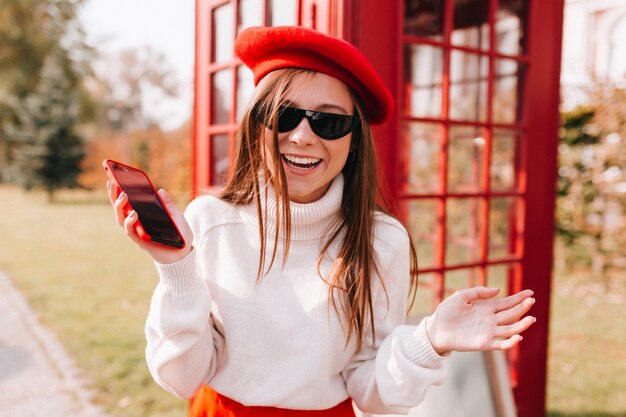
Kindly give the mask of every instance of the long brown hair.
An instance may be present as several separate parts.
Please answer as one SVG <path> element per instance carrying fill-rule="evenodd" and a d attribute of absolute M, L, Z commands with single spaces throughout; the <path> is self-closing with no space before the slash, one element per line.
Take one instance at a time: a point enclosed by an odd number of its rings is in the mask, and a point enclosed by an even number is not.
<path fill-rule="evenodd" d="M 347 324 L 347 344 L 352 337 L 356 337 L 357 349 L 361 346 L 367 325 L 375 335 L 372 286 L 369 279 L 378 273 L 373 246 L 374 236 L 374 212 L 378 211 L 389 214 L 389 206 L 379 187 L 375 146 L 369 125 L 366 120 L 358 97 L 349 89 L 354 102 L 356 114 L 362 119 L 359 127 L 352 132 L 351 155 L 343 168 L 344 184 L 340 220 L 331 227 L 328 240 L 324 242 L 317 264 L 318 274 L 328 283 L 330 303 L 337 313 L 343 316 Z M 278 145 L 277 119 L 279 106 L 283 104 L 296 76 L 301 74 L 310 75 L 315 72 L 296 69 L 282 69 L 270 73 L 264 77 L 255 91 L 252 101 L 239 124 L 234 165 L 226 185 L 220 194 L 221 198 L 234 204 L 248 204 L 255 200 L 259 219 L 260 251 L 257 279 L 261 280 L 276 260 L 279 236 L 284 238 L 283 263 L 287 258 L 290 244 L 291 224 L 289 197 L 285 173 L 280 160 Z M 266 226 L 267 198 L 262 198 L 263 189 L 259 185 L 259 175 L 276 190 L 277 205 L 275 209 L 276 227 L 274 231 L 272 255 L 268 265 L 265 256 L 268 241 Z M 333 242 L 339 238 L 341 242 L 336 260 L 328 277 L 322 277 L 320 271 L 321 262 Z M 411 306 L 414 299 L 417 282 L 417 257 L 412 242 L 410 246 L 411 278 Z M 270 147 L 272 154 L 267 156 L 263 140 L 265 126 L 271 126 L 274 146 Z M 265 157 L 272 158 L 275 168 L 273 174 L 264 161 Z"/>

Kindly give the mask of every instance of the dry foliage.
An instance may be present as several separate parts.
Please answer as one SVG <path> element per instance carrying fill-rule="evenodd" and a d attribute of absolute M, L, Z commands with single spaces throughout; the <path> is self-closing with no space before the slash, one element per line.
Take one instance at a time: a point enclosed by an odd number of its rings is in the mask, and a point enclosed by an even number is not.
<path fill-rule="evenodd" d="M 119 132 L 101 133 L 94 135 L 88 140 L 86 148 L 87 155 L 83 163 L 83 172 L 80 178 L 81 185 L 89 189 L 103 188 L 106 180 L 101 163 L 104 159 L 112 159 L 135 166 L 146 171 L 156 188 L 165 188 L 175 198 L 179 200 L 185 200 L 190 197 L 191 165 L 191 137 L 190 127 L 188 123 L 177 130 L 166 132 L 157 127 L 130 133 Z"/>

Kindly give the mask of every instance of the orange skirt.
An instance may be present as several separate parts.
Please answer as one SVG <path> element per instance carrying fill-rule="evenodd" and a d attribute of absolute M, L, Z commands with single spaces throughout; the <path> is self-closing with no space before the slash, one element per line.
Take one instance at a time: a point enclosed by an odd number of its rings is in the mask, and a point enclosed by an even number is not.
<path fill-rule="evenodd" d="M 196 393 L 194 397 L 190 400 L 189 417 L 355 417 L 350 398 L 330 409 L 320 410 L 294 410 L 271 407 L 259 406 L 246 406 L 235 401 L 218 393 L 208 386 L 204 385 Z"/>

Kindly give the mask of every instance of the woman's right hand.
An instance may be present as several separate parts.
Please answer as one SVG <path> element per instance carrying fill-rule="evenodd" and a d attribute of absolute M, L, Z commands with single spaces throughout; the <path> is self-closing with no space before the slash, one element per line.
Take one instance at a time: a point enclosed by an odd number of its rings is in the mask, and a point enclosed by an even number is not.
<path fill-rule="evenodd" d="M 107 183 L 108 195 L 114 210 L 117 223 L 124 229 L 126 235 L 132 239 L 138 246 L 150 254 L 155 261 L 161 264 L 168 264 L 177 262 L 183 259 L 192 249 L 193 234 L 189 225 L 183 215 L 178 209 L 169 195 L 166 191 L 162 189 L 158 191 L 159 196 L 178 228 L 186 243 L 185 247 L 182 249 L 171 248 L 157 243 L 147 242 L 140 238 L 133 226 L 138 220 L 137 213 L 133 210 L 126 215 L 124 208 L 128 202 L 128 198 L 125 192 L 118 193 L 118 187 L 109 181 Z"/>

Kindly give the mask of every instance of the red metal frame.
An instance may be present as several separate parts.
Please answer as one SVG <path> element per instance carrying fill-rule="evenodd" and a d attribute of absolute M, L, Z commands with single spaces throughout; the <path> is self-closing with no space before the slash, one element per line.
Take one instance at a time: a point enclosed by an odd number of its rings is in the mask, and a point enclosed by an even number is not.
<path fill-rule="evenodd" d="M 505 54 L 497 50 L 494 42 L 482 49 L 452 43 L 455 0 L 445 0 L 442 39 L 435 39 L 404 34 L 404 1 L 352 0 L 295 0 L 297 4 L 297 23 L 340 36 L 358 46 L 372 62 L 396 100 L 396 109 L 391 120 L 373 129 L 382 168 L 381 179 L 389 198 L 396 203 L 400 217 L 407 221 L 407 201 L 432 201 L 437 208 L 437 226 L 430 236 L 435 236 L 434 264 L 420 267 L 421 287 L 432 291 L 434 305 L 446 297 L 458 282 L 457 273 L 466 278 L 465 285 L 493 285 L 490 270 L 503 268 L 509 272 L 505 290 L 512 292 L 525 288 L 535 289 L 536 301 L 533 311 L 539 320 L 525 336 L 520 348 L 510 353 L 511 375 L 520 417 L 539 417 L 545 414 L 546 371 L 552 247 L 558 118 L 560 54 L 563 0 L 551 2 L 528 0 L 529 11 L 524 51 L 519 55 Z M 217 64 L 211 63 L 213 28 L 212 10 L 228 3 L 233 11 L 233 29 L 237 31 L 239 2 L 235 0 L 196 0 L 196 50 L 193 165 L 194 193 L 215 183 L 213 175 L 211 136 L 218 134 L 228 134 L 230 162 L 232 160 L 237 102 L 237 69 L 241 64 L 236 58 Z M 405 95 L 404 66 L 404 48 L 406 44 L 429 45 L 443 50 L 440 117 L 416 117 L 411 115 Z M 412 123 L 424 123 L 439 126 L 440 141 L 438 189 L 425 192 L 405 189 L 402 155 L 407 149 L 409 137 L 402 129 Z M 450 119 L 451 89 L 463 83 L 476 83 L 477 79 L 451 80 L 452 50 L 488 60 L 487 77 L 480 70 L 478 82 L 486 82 L 486 118 L 473 120 Z M 470 167 L 477 181 L 468 188 L 452 189 L 448 187 L 453 141 L 451 134 L 458 127 L 477 128 L 483 141 L 481 164 Z M 524 68 L 517 83 L 516 120 L 504 122 L 493 118 L 497 63 L 506 60 Z M 502 130 L 512 133 L 515 179 L 511 189 L 491 189 L 492 152 L 498 139 L 493 133 Z M 232 71 L 232 107 L 227 122 L 216 126 L 211 120 L 211 75 L 224 68 Z M 503 255 L 491 257 L 490 217 L 495 199 L 503 199 L 509 202 L 505 207 L 508 241 Z M 467 218 L 468 234 L 455 236 L 449 232 L 449 206 L 464 202 L 477 214 Z M 463 245 L 476 254 L 464 261 L 446 259 L 449 243 Z M 496 36 L 496 14 L 499 0 L 488 0 L 488 36 L 492 41 Z M 269 25 L 268 0 L 263 0 L 262 21 Z"/>
<path fill-rule="evenodd" d="M 194 96 L 193 119 L 192 168 L 192 188 L 194 195 L 197 194 L 197 189 L 206 187 L 209 179 L 209 170 L 210 150 L 206 148 L 207 138 L 206 127 L 208 123 L 207 103 L 208 99 L 207 97 L 209 89 L 207 83 L 207 73 L 206 69 L 209 63 L 208 52 L 205 41 L 209 38 L 209 30 L 207 13 L 209 12 L 209 8 L 205 6 L 206 1 L 202 0 L 196 0 L 195 28 L 195 41 Z"/>
<path fill-rule="evenodd" d="M 436 267 L 424 268 L 420 272 L 435 272 L 437 277 L 434 287 L 436 294 L 435 305 L 446 295 L 443 273 L 452 270 L 478 268 L 479 279 L 471 283 L 487 284 L 486 266 L 504 263 L 514 265 L 522 259 L 518 252 L 514 250 L 515 255 L 496 260 L 488 260 L 489 226 L 489 212 L 491 199 L 495 197 L 515 197 L 524 195 L 524 190 L 519 188 L 509 191 L 490 191 L 490 177 L 492 138 L 492 130 L 499 127 L 518 129 L 523 127 L 517 123 L 511 124 L 502 124 L 494 123 L 491 117 L 493 105 L 492 100 L 494 86 L 495 62 L 497 58 L 509 58 L 521 62 L 526 62 L 527 58 L 500 54 L 495 49 L 495 42 L 491 42 L 489 50 L 471 48 L 452 44 L 450 39 L 453 26 L 454 2 L 448 1 L 445 8 L 444 32 L 442 41 L 408 35 L 403 35 L 404 42 L 411 44 L 424 44 L 439 47 L 444 51 L 442 85 L 441 118 L 412 117 L 405 111 L 402 123 L 421 122 L 435 123 L 441 126 L 440 181 L 438 193 L 409 193 L 401 191 L 402 186 L 396 182 L 398 189 L 396 194 L 400 200 L 431 199 L 438 202 L 438 216 L 440 220 L 439 239 Z M 489 72 L 487 82 L 487 120 L 479 122 L 475 121 L 456 120 L 449 118 L 449 92 L 451 88 L 450 67 L 450 59 L 453 51 L 469 52 L 489 60 Z M 448 190 L 448 180 L 450 136 L 451 129 L 456 125 L 481 128 L 484 144 L 483 159 L 479 191 L 461 193 Z M 446 202 L 455 198 L 472 198 L 480 207 L 480 228 L 477 238 L 479 245 L 479 262 L 451 265 L 446 263 L 446 227 L 447 219 Z M 490 35 L 493 40 L 495 36 L 495 14 L 498 4 L 491 0 L 489 10 Z M 403 109 L 407 108 L 403 101 L 404 94 L 398 96 Z M 405 15 L 401 10 L 400 15 Z"/>
<path fill-rule="evenodd" d="M 468 270 L 471 277 L 477 269 L 480 276 L 471 284 L 488 284 L 487 268 L 496 265 L 508 266 L 509 274 L 508 291 L 514 292 L 524 288 L 534 288 L 537 300 L 533 313 L 540 318 L 534 328 L 525 335 L 524 343 L 510 354 L 511 374 L 520 417 L 539 417 L 545 414 L 546 371 L 553 228 L 558 116 L 560 53 L 563 1 L 547 2 L 530 1 L 527 28 L 526 52 L 522 55 L 508 55 L 496 50 L 494 41 L 487 50 L 451 45 L 450 38 L 453 22 L 454 1 L 446 1 L 443 41 L 414 37 L 403 33 L 404 2 L 379 2 L 375 0 L 345 0 L 345 8 L 352 11 L 345 21 L 344 37 L 358 46 L 371 59 L 398 102 L 394 120 L 375 129 L 382 166 L 391 194 L 397 202 L 420 199 L 437 201 L 438 210 L 438 242 L 435 266 L 420 269 L 420 274 L 435 273 L 434 283 L 423 283 L 435 292 L 435 304 L 447 295 L 444 274 L 451 271 Z M 474 53 L 489 59 L 487 117 L 484 122 L 453 120 L 449 118 L 449 95 L 443 93 L 441 118 L 413 118 L 405 115 L 402 71 L 403 45 L 407 41 L 444 48 L 442 90 L 447 93 L 450 89 L 450 50 Z M 399 155 L 404 149 L 398 127 L 412 121 L 439 123 L 443 132 L 439 165 L 440 185 L 438 193 L 403 193 L 398 169 Z M 481 127 L 485 132 L 481 191 L 469 193 L 448 192 L 447 185 L 450 128 L 457 125 Z M 471 197 L 481 202 L 481 225 L 478 238 L 480 245 L 479 261 L 452 265 L 446 263 L 446 200 Z M 492 119 L 496 59 L 508 59 L 527 67 L 523 86 L 518 84 L 518 121 L 503 123 Z M 511 191 L 490 190 L 490 172 L 494 130 L 502 128 L 515 132 L 515 149 L 516 185 Z M 497 197 L 508 197 L 514 202 L 509 213 L 509 256 L 489 259 L 489 209 L 491 200 Z M 496 0 L 489 3 L 490 38 L 495 39 L 495 16 L 498 5 Z M 528 165 L 528 154 L 533 150 L 532 170 Z"/>
<path fill-rule="evenodd" d="M 527 47 L 530 63 L 527 76 L 528 85 L 524 106 L 526 110 L 525 121 L 528 132 L 524 166 L 529 168 L 522 173 L 520 180 L 526 185 L 525 230 L 523 272 L 523 286 L 534 289 L 536 300 L 533 313 L 539 320 L 527 333 L 519 353 L 520 373 L 515 393 L 520 417 L 537 417 L 545 415 L 547 347 L 548 343 L 552 265 L 553 261 L 553 244 L 558 136 L 557 132 L 560 125 L 558 110 L 559 102 L 559 83 L 564 0 L 546 2 L 534 1 L 530 11 L 529 24 L 532 29 L 528 33 Z"/>
<path fill-rule="evenodd" d="M 397 6 L 396 2 L 371 0 L 357 1 L 344 0 L 344 30 L 341 37 L 357 46 L 370 60 L 376 68 L 383 81 L 394 97 L 398 97 L 399 77 L 401 73 L 401 46 L 399 40 L 399 29 L 398 22 L 395 18 Z M 397 144 L 399 121 L 399 106 L 396 99 L 396 108 L 393 115 L 389 121 L 381 125 L 372 127 L 374 137 L 379 138 L 376 144 L 382 173 L 380 180 L 387 192 L 387 198 L 392 202 L 396 201 L 397 179 L 396 167 L 399 159 Z"/>

